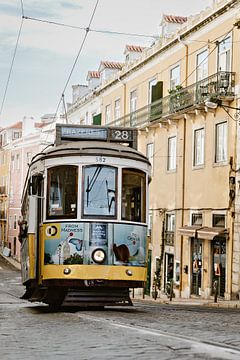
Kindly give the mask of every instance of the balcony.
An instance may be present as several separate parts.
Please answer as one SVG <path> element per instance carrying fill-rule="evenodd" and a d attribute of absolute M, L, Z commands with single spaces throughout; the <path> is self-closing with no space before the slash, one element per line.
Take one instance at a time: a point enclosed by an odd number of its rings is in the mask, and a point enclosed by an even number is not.
<path fill-rule="evenodd" d="M 204 103 L 208 98 L 229 101 L 233 101 L 235 93 L 234 94 L 235 78 L 235 73 L 221 71 L 187 87 L 172 91 L 171 94 L 161 99 L 124 116 L 107 125 L 113 126 L 134 127 L 140 128 L 146 126 L 152 125 L 162 119 L 164 120 L 173 118 L 177 119 L 186 113 L 193 113 L 195 109 L 202 109 L 206 108 Z"/>
<path fill-rule="evenodd" d="M 174 246 L 174 232 L 172 231 L 165 231 L 165 245 L 172 246 Z"/>

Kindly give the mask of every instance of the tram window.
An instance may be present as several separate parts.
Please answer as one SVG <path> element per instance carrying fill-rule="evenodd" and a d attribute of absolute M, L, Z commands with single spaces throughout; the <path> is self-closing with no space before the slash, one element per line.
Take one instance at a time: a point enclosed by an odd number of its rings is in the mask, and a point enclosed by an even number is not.
<path fill-rule="evenodd" d="M 48 171 L 48 176 L 47 199 L 47 218 L 77 218 L 77 202 L 78 166 L 57 166 L 59 167 L 50 168 Z"/>
<path fill-rule="evenodd" d="M 122 174 L 122 220 L 134 221 L 139 222 L 146 222 L 146 176 L 143 172 L 132 169 L 123 169 Z"/>
<path fill-rule="evenodd" d="M 113 167 L 107 166 L 87 166 L 83 168 L 84 179 L 83 200 L 83 216 L 108 217 L 116 217 L 116 185 L 117 169 Z"/>

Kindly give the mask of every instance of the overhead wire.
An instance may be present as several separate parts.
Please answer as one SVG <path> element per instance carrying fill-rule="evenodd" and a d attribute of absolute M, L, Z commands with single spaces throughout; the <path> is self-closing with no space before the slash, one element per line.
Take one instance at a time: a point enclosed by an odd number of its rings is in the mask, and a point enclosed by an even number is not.
<path fill-rule="evenodd" d="M 12 59 L 9 72 L 8 75 L 7 81 L 5 87 L 5 88 L 1 105 L 0 111 L 0 115 L 1 117 L 2 113 L 4 105 L 6 98 L 7 93 L 13 68 L 14 63 L 16 55 L 19 42 L 22 29 L 24 19 L 22 17 L 18 33 L 16 42 Z M 22 9 L 23 11 L 23 8 Z"/>
<path fill-rule="evenodd" d="M 137 37 L 154 38 L 154 39 L 158 37 L 155 35 L 147 34 L 131 33 L 114 31 L 108 30 L 92 29 L 89 27 L 80 27 L 82 26 L 71 25 L 59 22 L 51 21 L 43 19 L 36 18 L 34 17 L 24 16 L 24 19 L 29 20 L 45 23 L 54 25 L 66 27 L 74 29 L 85 30 L 85 32 L 88 28 L 88 31 L 98 33 L 110 34 L 117 35 L 133 36 Z"/>
<path fill-rule="evenodd" d="M 92 23 L 99 1 L 99 0 L 96 1 L 96 2 L 87 28 L 85 28 L 85 33 L 84 37 L 82 41 L 76 57 L 73 64 L 66 82 L 60 99 L 57 106 L 54 116 L 52 124 L 54 125 L 60 105 L 64 98 L 65 91 L 68 85 L 78 60 L 81 53 L 86 40 L 89 32 L 90 27 Z M 47 139 L 50 131 L 54 129 L 49 128 L 51 129 L 49 131 L 47 134 L 45 142 L 46 141 L 47 143 Z"/>

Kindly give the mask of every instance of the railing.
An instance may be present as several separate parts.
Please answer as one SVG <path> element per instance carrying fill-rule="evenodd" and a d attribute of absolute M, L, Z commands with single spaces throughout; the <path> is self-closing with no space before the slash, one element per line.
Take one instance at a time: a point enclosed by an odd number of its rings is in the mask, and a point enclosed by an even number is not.
<path fill-rule="evenodd" d="M 159 100 L 141 108 L 134 112 L 128 114 L 108 124 L 109 126 L 138 127 L 151 124 L 154 121 L 171 116 L 176 115 L 181 112 L 186 112 L 194 106 L 204 104 L 204 101 L 210 98 L 214 98 L 217 99 L 227 97 L 234 97 L 235 73 L 221 71 L 187 87 L 179 90 L 172 91 L 171 94 Z"/>
<path fill-rule="evenodd" d="M 0 186 L 0 195 L 6 195 L 6 186 Z"/>
<path fill-rule="evenodd" d="M 170 246 L 174 246 L 174 232 L 172 231 L 165 231 L 165 244 Z"/>

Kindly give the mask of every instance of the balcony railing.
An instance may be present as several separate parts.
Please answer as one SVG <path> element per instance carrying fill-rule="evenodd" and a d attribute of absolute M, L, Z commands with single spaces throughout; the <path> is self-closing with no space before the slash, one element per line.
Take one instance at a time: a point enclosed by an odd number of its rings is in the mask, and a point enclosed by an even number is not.
<path fill-rule="evenodd" d="M 172 231 L 165 231 L 165 244 L 170 246 L 174 246 L 174 232 Z"/>
<path fill-rule="evenodd" d="M 6 186 L 0 186 L 0 195 L 6 195 Z"/>
<path fill-rule="evenodd" d="M 183 112 L 186 113 L 199 105 L 204 105 L 204 101 L 210 98 L 213 99 L 228 99 L 233 100 L 234 95 L 235 77 L 235 73 L 221 71 L 187 87 L 179 90 L 172 91 L 171 94 L 161 99 L 124 116 L 108 124 L 109 126 L 138 127 L 150 124 L 162 118 L 166 118 L 177 115 Z"/>

